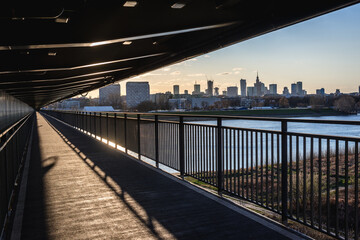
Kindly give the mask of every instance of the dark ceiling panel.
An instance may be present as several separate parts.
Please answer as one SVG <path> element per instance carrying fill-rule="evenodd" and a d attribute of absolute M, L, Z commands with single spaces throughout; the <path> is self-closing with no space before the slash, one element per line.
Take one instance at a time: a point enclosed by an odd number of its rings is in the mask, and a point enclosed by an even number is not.
<path fill-rule="evenodd" d="M 210 0 L 193 0 L 175 1 L 153 0 L 149 1 L 139 0 L 135 7 L 124 7 L 125 0 L 108 1 L 92 0 L 61 0 L 45 4 L 41 1 L 32 1 L 25 4 L 21 1 L 9 1 L 0 8 L 0 27 L 2 31 L 0 41 L 0 88 L 36 108 L 41 107 L 49 103 L 90 91 L 99 87 L 156 69 L 176 62 L 230 45 L 335 10 L 358 3 L 360 1 L 342 1 L 328 0 L 306 1 Z M 178 9 L 171 7 L 176 3 L 186 4 L 183 8 Z"/>

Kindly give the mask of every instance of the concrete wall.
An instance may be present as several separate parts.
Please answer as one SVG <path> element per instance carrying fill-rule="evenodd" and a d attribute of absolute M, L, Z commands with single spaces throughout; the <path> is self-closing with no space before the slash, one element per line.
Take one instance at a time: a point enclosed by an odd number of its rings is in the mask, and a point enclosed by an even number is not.
<path fill-rule="evenodd" d="M 33 110 L 31 107 L 15 98 L 11 96 L 0 90 L 0 132 L 1 132 L 21 118 Z"/>

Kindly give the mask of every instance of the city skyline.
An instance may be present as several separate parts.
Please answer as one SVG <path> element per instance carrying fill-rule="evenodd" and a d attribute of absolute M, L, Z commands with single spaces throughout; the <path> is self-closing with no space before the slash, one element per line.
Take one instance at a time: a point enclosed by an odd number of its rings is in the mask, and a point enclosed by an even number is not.
<path fill-rule="evenodd" d="M 342 92 L 348 93 L 357 91 L 360 84 L 360 36 L 360 30 L 357 23 L 360 23 L 360 5 L 356 5 L 328 14 L 270 33 L 185 61 L 172 65 L 120 82 L 121 88 L 125 89 L 126 81 L 148 81 L 151 87 L 150 93 L 172 91 L 172 86 L 178 84 L 182 93 L 185 89 L 192 93 L 194 83 L 201 84 L 201 92 L 206 88 L 207 80 L 214 80 L 214 88 L 218 87 L 220 92 L 226 90 L 227 86 L 236 86 L 240 88 L 240 79 L 246 79 L 248 83 L 254 82 L 258 70 L 262 82 L 267 85 L 275 83 L 279 93 L 286 85 L 290 90 L 291 84 L 301 81 L 306 87 L 309 94 L 315 94 L 317 89 L 325 88 L 327 93 L 334 92 L 338 89 Z M 98 91 L 96 90 L 89 94 L 93 97 L 98 97 Z M 123 91 L 123 95 L 127 94 Z"/>

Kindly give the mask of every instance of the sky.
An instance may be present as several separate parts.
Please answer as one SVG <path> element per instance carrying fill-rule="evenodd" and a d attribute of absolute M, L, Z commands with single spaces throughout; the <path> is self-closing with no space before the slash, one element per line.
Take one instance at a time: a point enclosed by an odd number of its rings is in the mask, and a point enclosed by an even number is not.
<path fill-rule="evenodd" d="M 253 86 L 258 71 L 260 80 L 267 86 L 273 83 L 278 84 L 278 93 L 282 92 L 284 86 L 290 87 L 291 83 L 302 81 L 304 89 L 310 94 L 315 93 L 316 89 L 325 88 L 325 93 L 331 93 L 338 89 L 344 93 L 357 91 L 360 84 L 360 4 L 346 8 L 282 29 L 200 56 L 177 64 L 168 66 L 136 77 L 119 82 L 121 86 L 121 95 L 126 95 L 126 81 L 148 81 L 150 85 L 150 93 L 173 91 L 172 86 L 179 83 L 181 94 L 186 90 L 192 93 L 194 83 L 201 84 L 201 91 L 205 91 L 207 79 L 214 80 L 214 87 L 219 87 L 221 93 L 228 86 L 240 86 L 240 79 L 247 79 L 247 86 Z M 98 89 L 89 94 L 93 97 L 98 97 Z"/>

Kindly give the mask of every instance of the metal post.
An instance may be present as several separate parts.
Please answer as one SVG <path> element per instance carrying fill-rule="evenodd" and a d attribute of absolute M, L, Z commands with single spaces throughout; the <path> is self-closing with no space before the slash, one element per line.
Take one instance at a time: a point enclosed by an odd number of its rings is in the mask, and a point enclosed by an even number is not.
<path fill-rule="evenodd" d="M 100 141 L 102 142 L 103 137 L 102 134 L 102 122 L 101 124 L 102 120 L 101 122 L 102 118 L 102 114 L 100 111 L 99 116 L 99 133 Z"/>
<path fill-rule="evenodd" d="M 116 124 L 117 116 L 115 112 L 114 114 L 114 139 L 115 149 L 117 149 L 117 137 L 116 130 L 117 130 L 116 127 L 117 129 Z"/>
<path fill-rule="evenodd" d="M 220 196 L 222 194 L 223 186 L 223 168 L 222 157 L 223 145 L 222 126 L 222 120 L 221 117 L 217 118 L 217 180 L 218 192 Z"/>
<path fill-rule="evenodd" d="M 137 114 L 137 120 L 138 136 L 137 134 L 138 140 L 138 159 L 141 160 L 141 139 L 140 141 L 141 136 L 140 121 L 140 116 L 141 118 L 140 114 Z"/>
<path fill-rule="evenodd" d="M 288 184 L 287 180 L 288 176 L 287 155 L 287 121 L 282 119 L 281 124 L 281 133 L 282 137 L 281 144 L 281 151 L 282 149 L 281 158 L 282 162 L 281 167 L 281 185 L 282 205 L 282 220 L 283 224 L 287 225 L 287 220 L 288 218 L 287 213 L 288 203 L 287 205 L 288 197 Z"/>
<path fill-rule="evenodd" d="M 106 128 L 107 134 L 106 132 L 107 138 L 106 136 L 107 142 L 108 145 L 109 143 L 109 125 L 108 127 L 109 123 L 109 116 L 107 112 L 106 114 Z"/>
<path fill-rule="evenodd" d="M 184 127 L 183 116 L 180 116 L 179 119 L 179 143 L 180 161 L 180 174 L 182 178 L 183 179 L 184 179 L 185 169 L 184 152 Z"/>
<path fill-rule="evenodd" d="M 94 114 L 94 118 L 93 116 L 94 122 L 94 133 L 95 139 L 97 139 L 96 134 L 97 131 L 96 126 L 96 115 L 97 115 L 95 111 Z"/>
<path fill-rule="evenodd" d="M 124 141 L 125 153 L 128 153 L 127 142 L 127 114 L 124 114 Z"/>
<path fill-rule="evenodd" d="M 158 124 L 158 115 L 155 115 L 155 155 L 156 167 L 159 168 L 159 141 Z"/>

